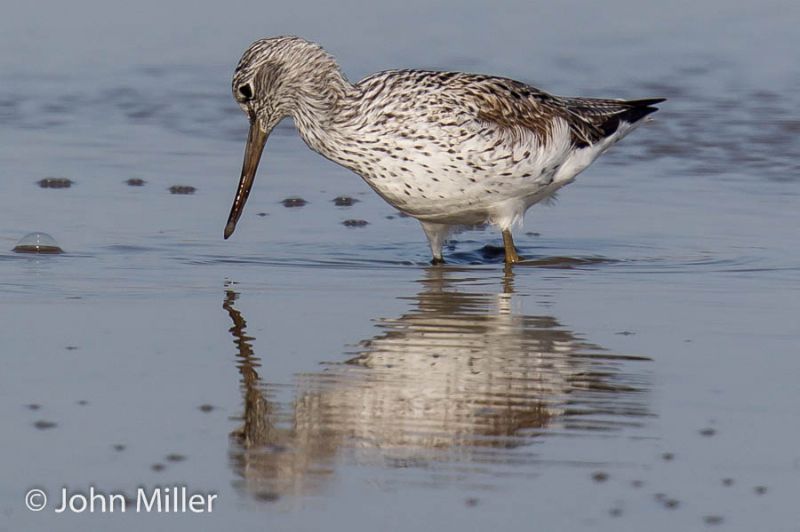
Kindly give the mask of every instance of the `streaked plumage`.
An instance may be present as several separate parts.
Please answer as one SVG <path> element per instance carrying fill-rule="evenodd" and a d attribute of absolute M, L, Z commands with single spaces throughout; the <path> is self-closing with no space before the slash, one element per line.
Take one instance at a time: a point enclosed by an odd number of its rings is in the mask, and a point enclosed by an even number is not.
<path fill-rule="evenodd" d="M 467 73 L 414 70 L 391 70 L 372 75 L 353 85 L 345 78 L 334 59 L 317 45 L 296 37 L 279 37 L 256 41 L 244 54 L 233 77 L 233 94 L 249 117 L 251 124 L 241 181 L 226 229 L 226 238 L 232 233 L 250 189 L 265 138 L 280 120 L 290 115 L 307 145 L 327 158 L 358 173 L 384 200 L 419 220 L 428 237 L 435 262 L 440 261 L 443 242 L 452 226 L 491 223 L 503 231 L 507 262 L 517 262 L 510 231 L 530 206 L 551 196 L 643 120 L 662 99 L 632 101 L 557 97 L 512 79 Z"/>

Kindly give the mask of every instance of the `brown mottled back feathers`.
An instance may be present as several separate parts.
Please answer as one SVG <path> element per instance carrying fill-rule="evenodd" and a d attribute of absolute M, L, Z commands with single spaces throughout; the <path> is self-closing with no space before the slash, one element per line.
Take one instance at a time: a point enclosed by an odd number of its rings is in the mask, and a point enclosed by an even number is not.
<path fill-rule="evenodd" d="M 568 124 L 573 145 L 580 148 L 593 144 L 615 132 L 621 121 L 633 123 L 657 110 L 653 105 L 664 100 L 656 99 L 628 101 L 611 99 L 577 98 L 568 98 L 552 95 L 529 85 L 507 78 L 468 73 L 413 70 L 401 70 L 380 72 L 361 81 L 358 86 L 367 90 L 380 92 L 388 88 L 396 89 L 396 84 L 412 84 L 408 91 L 398 91 L 407 95 L 413 94 L 413 87 L 421 89 L 420 96 L 428 97 L 436 93 L 441 103 L 445 101 L 453 108 L 461 108 L 479 122 L 498 128 L 518 140 L 525 134 L 532 134 L 543 144 L 547 144 L 556 120 L 560 118 Z M 426 105 L 424 101 L 418 101 L 418 105 Z"/>

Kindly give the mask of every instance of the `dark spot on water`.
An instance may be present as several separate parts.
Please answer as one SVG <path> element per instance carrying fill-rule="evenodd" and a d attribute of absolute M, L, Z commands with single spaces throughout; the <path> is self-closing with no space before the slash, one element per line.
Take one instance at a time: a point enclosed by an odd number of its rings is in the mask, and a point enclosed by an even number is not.
<path fill-rule="evenodd" d="M 754 492 L 758 495 L 763 495 L 767 492 L 768 488 L 765 486 L 761 485 L 754 487 Z"/>
<path fill-rule="evenodd" d="M 465 500 L 465 506 L 470 507 L 476 507 L 479 503 L 479 499 L 474 497 L 470 497 Z"/>
<path fill-rule="evenodd" d="M 722 479 L 722 484 L 725 486 L 732 486 L 734 483 L 735 482 L 733 478 L 726 478 Z"/>
<path fill-rule="evenodd" d="M 665 508 L 670 509 L 674 509 L 678 507 L 680 503 L 678 500 L 672 498 L 668 498 L 662 501 L 662 502 Z"/>
<path fill-rule="evenodd" d="M 401 218 L 405 218 L 410 217 L 410 215 L 404 212 L 400 211 L 398 211 L 397 216 L 399 216 Z"/>
<path fill-rule="evenodd" d="M 618 507 L 614 507 L 616 508 L 611 508 L 609 511 L 609 515 L 612 517 L 619 517 L 623 514 L 623 510 Z"/>
<path fill-rule="evenodd" d="M 395 216 L 389 215 L 385 217 L 386 219 L 390 220 L 395 219 Z"/>
<path fill-rule="evenodd" d="M 641 480 L 634 480 L 632 481 L 631 482 L 631 486 L 638 489 L 639 488 L 641 488 L 644 484 L 645 483 Z"/>
<path fill-rule="evenodd" d="M 198 408 L 201 412 L 208 413 L 214 410 L 216 408 L 212 405 L 208 404 L 203 404 L 198 407 Z"/>
<path fill-rule="evenodd" d="M 355 203 L 359 201 L 359 200 L 353 198 L 348 196 L 337 196 L 333 201 L 336 206 L 351 206 Z"/>
<path fill-rule="evenodd" d="M 356 219 L 349 219 L 344 221 L 341 223 L 347 227 L 363 227 L 369 224 L 366 220 Z"/>
<path fill-rule="evenodd" d="M 265 491 L 263 492 L 259 492 L 254 494 L 255 499 L 260 502 L 267 502 L 269 503 L 278 501 L 280 499 L 280 495 L 274 492 L 269 492 Z"/>
<path fill-rule="evenodd" d="M 42 188 L 55 188 L 53 189 L 67 188 L 71 187 L 74 182 L 68 178 L 64 178 L 48 177 L 40 180 L 36 183 Z"/>
<path fill-rule="evenodd" d="M 25 406 L 27 409 L 35 411 L 40 409 L 41 407 L 41 405 L 37 404 L 29 404 Z"/>
<path fill-rule="evenodd" d="M 58 425 L 54 422 L 52 422 L 44 420 L 38 420 L 33 424 L 36 429 L 42 430 L 46 430 L 51 429 L 56 427 Z"/>
<path fill-rule="evenodd" d="M 535 232 L 530 231 L 525 233 L 526 236 L 539 237 L 541 233 Z"/>
<path fill-rule="evenodd" d="M 609 476 L 606 472 L 600 471 L 596 472 L 594 472 L 591 476 L 592 480 L 595 482 L 600 483 L 604 482 L 608 480 Z"/>
<path fill-rule="evenodd" d="M 69 351 L 73 351 L 78 349 L 78 346 L 70 345 L 66 346 L 65 349 Z"/>
<path fill-rule="evenodd" d="M 88 401 L 86 400 L 80 400 L 76 403 L 80 406 L 84 406 L 88 405 Z"/>
<path fill-rule="evenodd" d="M 268 216 L 268 213 L 264 212 L 260 212 L 256 214 L 258 215 L 256 216 L 263 217 Z"/>
<path fill-rule="evenodd" d="M 302 198 L 298 197 L 290 197 L 283 200 L 282 201 L 283 206 L 289 208 L 300 207 L 305 206 L 308 202 Z"/>
<path fill-rule="evenodd" d="M 152 465 L 151 465 L 150 469 L 153 471 L 158 472 L 164 471 L 166 468 L 165 464 L 160 463 L 156 463 Z"/>
<path fill-rule="evenodd" d="M 184 185 L 173 185 L 168 189 L 171 194 L 184 195 L 190 195 L 196 193 L 196 188 L 192 186 Z"/>
<path fill-rule="evenodd" d="M 710 525 L 717 525 L 722 523 L 723 521 L 723 517 L 718 515 L 708 515 L 703 517 L 703 520 L 705 524 Z"/>
<path fill-rule="evenodd" d="M 130 178 L 125 181 L 125 182 L 128 186 L 135 187 L 139 187 L 143 186 L 147 182 L 143 179 L 139 178 Z"/>
<path fill-rule="evenodd" d="M 420 469 L 429 467 L 428 461 L 422 457 L 409 457 L 405 458 L 395 457 L 386 457 L 387 466 L 394 468 L 416 468 Z M 383 367 L 389 367 L 392 365 L 387 365 Z"/>
<path fill-rule="evenodd" d="M 715 435 L 717 431 L 713 428 L 708 427 L 710 428 L 705 428 L 700 430 L 699 432 L 702 436 L 706 437 L 710 437 Z"/>
<path fill-rule="evenodd" d="M 181 462 L 186 460 L 186 456 L 178 453 L 171 453 L 166 456 L 165 459 L 170 462 Z"/>
<path fill-rule="evenodd" d="M 664 461 L 671 461 L 673 460 L 675 456 L 673 453 L 670 452 L 666 452 L 662 454 L 661 457 Z"/>
<path fill-rule="evenodd" d="M 115 444 L 111 446 L 114 451 L 120 452 L 124 451 L 126 449 L 126 445 L 122 444 Z"/>
<path fill-rule="evenodd" d="M 19 245 L 11 250 L 17 253 L 45 254 L 59 254 L 64 253 L 62 249 L 58 247 L 32 246 Z"/>

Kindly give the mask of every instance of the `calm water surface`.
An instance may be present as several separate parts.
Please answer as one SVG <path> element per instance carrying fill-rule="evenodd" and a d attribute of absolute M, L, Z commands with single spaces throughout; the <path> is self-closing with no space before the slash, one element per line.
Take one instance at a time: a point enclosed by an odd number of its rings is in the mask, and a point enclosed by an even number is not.
<path fill-rule="evenodd" d="M 199 529 L 338 530 L 665 530 L 798 530 L 800 477 L 800 319 L 800 69 L 796 60 L 798 7 L 792 2 L 633 3 L 619 0 L 601 5 L 575 1 L 548 8 L 513 2 L 489 9 L 477 3 L 379 5 L 241 2 L 230 6 L 139 3 L 137 9 L 84 0 L 62 16 L 56 6 L 11 6 L 14 16 L 0 22 L 0 121 L 3 139 L 0 149 L 0 416 L 0 530 L 195 530 Z M 286 121 L 270 138 L 251 199 L 234 238 L 223 242 L 222 233 L 241 163 L 247 121 L 230 98 L 229 78 L 240 53 L 256 37 L 292 32 L 320 41 L 337 55 L 351 80 L 382 68 L 416 66 L 498 73 L 533 82 L 556 93 L 628 97 L 668 96 L 655 122 L 635 132 L 565 189 L 554 207 L 533 207 L 515 240 L 530 263 L 506 271 L 497 252 L 500 236 L 490 229 L 459 233 L 445 252 L 449 265 L 430 268 L 427 243 L 416 221 L 399 216 L 357 177 L 310 152 Z M 135 513 L 136 490 L 168 486 L 219 495 L 211 514 Z M 63 487 L 73 492 L 123 493 L 134 499 L 125 513 L 53 513 Z M 66 253 L 55 257 L 11 253 L 19 238 L 34 230 L 52 234 Z M 42 488 L 51 499 L 41 513 L 25 509 L 25 492 Z M 46 190 L 35 183 L 44 177 L 68 177 L 72 187 Z M 360 200 L 348 208 L 333 205 L 340 194 Z M 169 194 L 175 184 L 197 188 L 192 195 Z M 303 197 L 305 207 L 285 208 L 286 197 Z M 366 226 L 346 227 L 345 220 L 366 220 Z"/>

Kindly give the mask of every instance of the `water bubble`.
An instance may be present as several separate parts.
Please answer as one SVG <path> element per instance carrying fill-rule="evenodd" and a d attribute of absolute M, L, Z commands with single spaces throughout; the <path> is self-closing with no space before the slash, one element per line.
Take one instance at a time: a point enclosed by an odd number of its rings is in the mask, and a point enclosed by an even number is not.
<path fill-rule="evenodd" d="M 39 232 L 34 232 L 28 234 L 19 240 L 17 244 L 12 251 L 19 253 L 52 254 L 64 253 L 62 249 L 58 244 L 53 237 L 45 233 Z"/>

